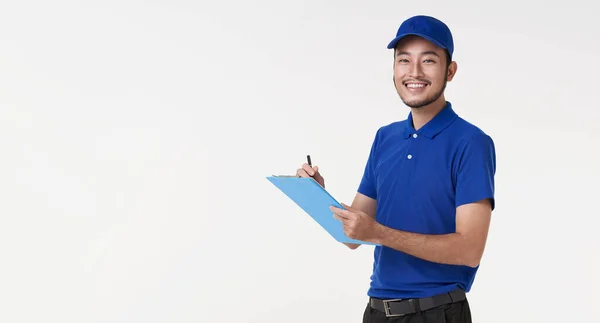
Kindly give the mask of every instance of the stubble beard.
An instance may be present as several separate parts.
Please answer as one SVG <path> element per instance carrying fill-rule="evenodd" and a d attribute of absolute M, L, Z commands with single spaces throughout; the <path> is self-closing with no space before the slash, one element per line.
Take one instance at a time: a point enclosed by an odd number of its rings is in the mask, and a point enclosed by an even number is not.
<path fill-rule="evenodd" d="M 409 101 L 406 98 L 402 96 L 401 92 L 396 85 L 395 78 L 394 80 L 394 84 L 396 88 L 398 94 L 405 105 L 411 108 L 420 108 L 428 105 L 434 102 L 440 98 L 445 90 L 447 83 L 447 72 L 443 84 L 440 90 L 436 92 L 430 96 L 425 98 L 426 99 Z M 430 81 L 426 83 L 431 84 Z M 401 86 L 405 86 L 402 83 Z"/>

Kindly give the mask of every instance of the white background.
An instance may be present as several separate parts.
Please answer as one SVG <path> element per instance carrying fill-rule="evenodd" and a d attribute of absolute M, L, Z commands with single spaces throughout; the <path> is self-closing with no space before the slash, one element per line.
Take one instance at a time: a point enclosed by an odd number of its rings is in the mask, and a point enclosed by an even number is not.
<path fill-rule="evenodd" d="M 325 175 L 328 190 L 341 201 L 351 203 L 377 127 L 406 117 L 408 112 L 392 86 L 392 54 L 386 47 L 402 20 L 416 14 L 429 14 L 444 20 L 454 32 L 458 73 L 446 92 L 457 113 L 490 133 L 497 146 L 497 205 L 483 262 L 470 295 L 474 322 L 599 322 L 600 239 L 597 234 L 600 153 L 598 90 L 600 25 L 593 8 L 582 1 L 530 2 L 284 1 L 1 1 L 0 15 L 0 322 L 361 322 L 371 270 L 373 248 L 364 246 L 353 252 L 332 239 L 264 178 L 270 174 L 294 173 L 309 153 Z"/>

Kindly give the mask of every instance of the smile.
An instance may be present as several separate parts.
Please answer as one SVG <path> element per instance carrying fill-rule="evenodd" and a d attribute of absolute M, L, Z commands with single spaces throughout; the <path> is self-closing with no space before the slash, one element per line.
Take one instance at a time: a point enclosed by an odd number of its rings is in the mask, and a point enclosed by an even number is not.
<path fill-rule="evenodd" d="M 407 82 L 406 87 L 411 88 L 423 88 L 428 84 L 422 83 L 408 83 Z"/>

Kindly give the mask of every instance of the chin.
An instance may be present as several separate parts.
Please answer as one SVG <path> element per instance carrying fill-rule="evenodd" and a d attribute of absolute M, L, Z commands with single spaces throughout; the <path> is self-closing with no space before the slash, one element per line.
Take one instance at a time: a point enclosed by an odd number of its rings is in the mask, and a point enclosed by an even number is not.
<path fill-rule="evenodd" d="M 432 98 L 430 98 L 424 97 L 426 98 L 420 97 L 416 98 L 411 96 L 401 96 L 401 98 L 405 105 L 406 105 L 411 108 L 420 108 L 425 106 L 433 102 Z"/>
<path fill-rule="evenodd" d="M 405 105 L 411 108 L 416 109 L 424 107 L 429 105 L 433 103 L 439 99 L 443 92 L 442 91 L 435 93 L 431 94 L 428 92 L 424 92 L 419 94 L 411 93 L 399 93 L 401 98 Z"/>
<path fill-rule="evenodd" d="M 421 108 L 427 106 L 436 101 L 441 97 L 446 87 L 446 83 L 445 81 L 439 90 L 436 85 L 434 88 L 431 83 L 424 83 L 420 86 L 412 86 L 412 89 L 406 84 L 400 82 L 396 83 L 397 84 L 403 84 L 398 88 L 397 86 L 397 91 L 404 104 L 409 107 L 415 109 Z"/>

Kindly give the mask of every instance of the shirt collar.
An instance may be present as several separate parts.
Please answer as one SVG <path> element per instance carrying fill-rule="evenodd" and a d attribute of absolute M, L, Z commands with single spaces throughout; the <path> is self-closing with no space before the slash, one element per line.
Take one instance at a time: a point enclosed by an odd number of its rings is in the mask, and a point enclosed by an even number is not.
<path fill-rule="evenodd" d="M 445 107 L 431 120 L 418 130 L 418 131 L 414 129 L 412 117 L 412 112 L 409 113 L 408 116 L 404 133 L 404 139 L 408 138 L 415 133 L 426 137 L 432 139 L 450 125 L 456 118 L 458 115 L 454 111 L 450 102 L 447 101 Z"/>

